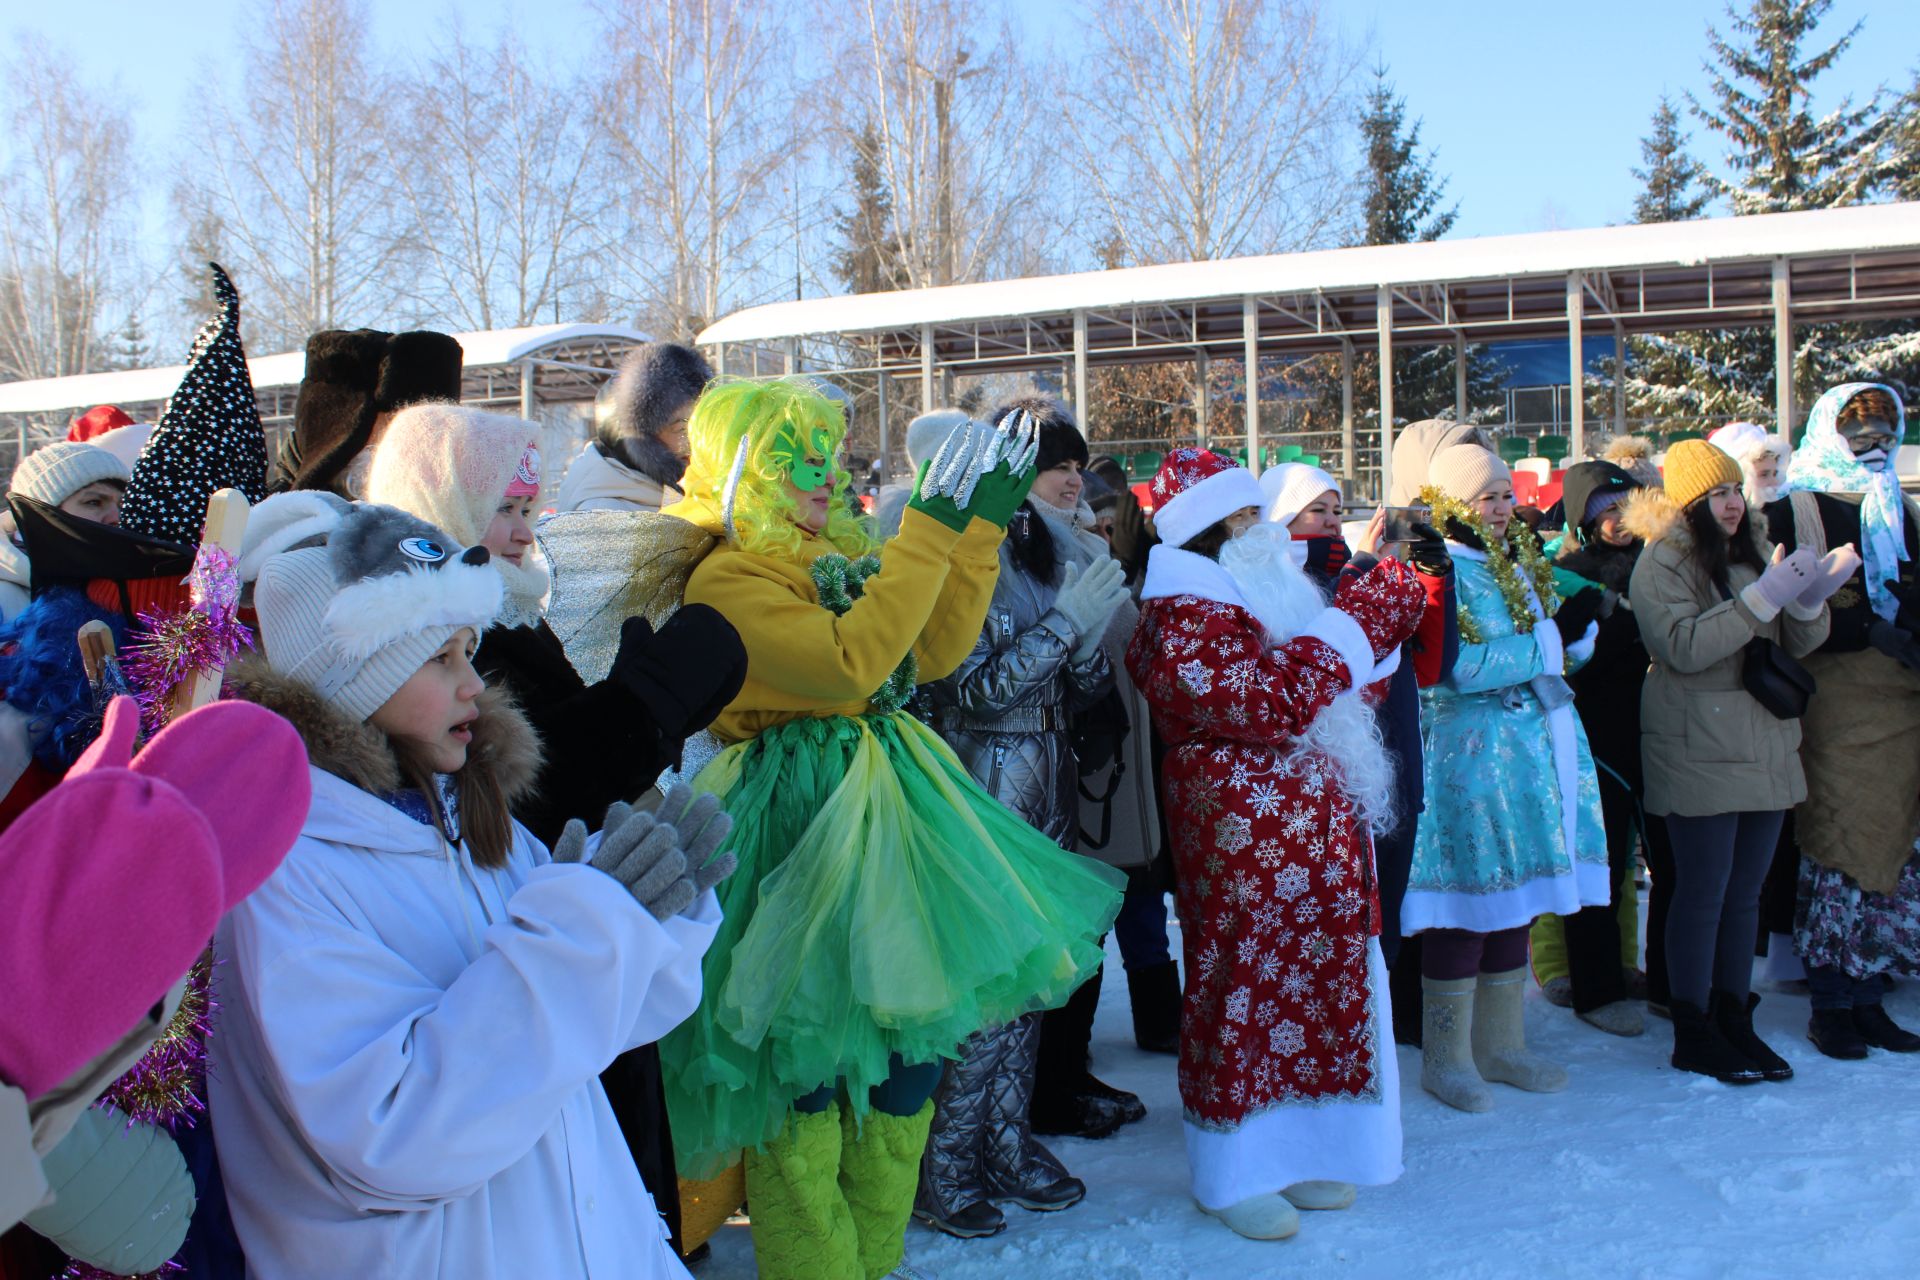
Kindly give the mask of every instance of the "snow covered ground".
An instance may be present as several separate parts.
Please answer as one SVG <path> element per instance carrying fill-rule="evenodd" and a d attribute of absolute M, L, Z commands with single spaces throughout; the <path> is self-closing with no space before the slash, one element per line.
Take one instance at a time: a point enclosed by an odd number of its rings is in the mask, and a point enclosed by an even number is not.
<path fill-rule="evenodd" d="M 1009 1230 L 992 1239 L 962 1242 L 910 1227 L 907 1258 L 941 1280 L 1248 1280 L 1277 1276 L 1606 1278 L 1733 1277 L 1886 1277 L 1920 1275 L 1920 1056 L 1876 1052 L 1863 1064 L 1824 1059 L 1805 1039 L 1806 997 L 1763 994 L 1755 1025 L 1797 1071 L 1793 1082 L 1732 1088 L 1669 1068 L 1670 1025 L 1650 1016 L 1648 1034 L 1630 1041 L 1603 1035 L 1529 990 L 1528 1028 L 1534 1046 L 1569 1066 L 1573 1083 L 1563 1095 L 1535 1096 L 1497 1085 L 1495 1112 L 1477 1116 L 1451 1111 L 1418 1088 L 1419 1053 L 1401 1047 L 1407 1173 L 1393 1186 L 1366 1190 L 1348 1212 L 1305 1214 L 1299 1235 L 1278 1244 L 1244 1241 L 1196 1209 L 1189 1197 L 1173 1059 L 1140 1053 L 1132 1043 L 1124 977 L 1111 943 L 1094 1044 L 1096 1074 L 1144 1097 L 1150 1116 L 1104 1142 L 1057 1140 L 1056 1151 L 1091 1190 L 1081 1206 L 1051 1217 L 1008 1208 Z M 743 1280 L 756 1275 L 746 1226 L 724 1227 L 698 1280 Z M 1887 1008 L 1902 1025 L 1920 1028 L 1920 985 L 1907 983 L 1892 995 Z"/>

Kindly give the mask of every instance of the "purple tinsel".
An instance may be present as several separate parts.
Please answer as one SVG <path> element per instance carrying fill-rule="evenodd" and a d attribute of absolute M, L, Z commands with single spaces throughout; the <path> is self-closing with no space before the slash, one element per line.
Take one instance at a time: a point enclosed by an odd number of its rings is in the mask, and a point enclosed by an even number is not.
<path fill-rule="evenodd" d="M 240 589 L 234 556 L 216 544 L 202 542 L 187 580 L 192 605 L 179 613 L 148 609 L 137 616 L 146 638 L 129 649 L 122 662 L 124 673 L 134 686 L 148 731 L 157 731 L 166 721 L 169 700 L 179 684 L 200 672 L 223 669 L 237 654 L 253 645 L 253 632 L 235 617 Z"/>
<path fill-rule="evenodd" d="M 205 953 L 188 973 L 184 996 L 172 1020 L 144 1055 L 103 1094 L 100 1101 L 120 1109 L 133 1121 L 153 1124 L 172 1132 L 194 1125 L 197 1116 L 204 1113 L 205 1043 L 215 1006 L 212 990 L 210 953 Z"/>
<path fill-rule="evenodd" d="M 57 1280 L 154 1280 L 159 1277 L 181 1276 L 185 1274 L 186 1268 L 179 1263 L 169 1260 L 156 1269 L 134 1277 L 122 1277 L 120 1273 L 108 1272 L 76 1260 L 70 1260 L 67 1266 L 60 1274 Z"/>

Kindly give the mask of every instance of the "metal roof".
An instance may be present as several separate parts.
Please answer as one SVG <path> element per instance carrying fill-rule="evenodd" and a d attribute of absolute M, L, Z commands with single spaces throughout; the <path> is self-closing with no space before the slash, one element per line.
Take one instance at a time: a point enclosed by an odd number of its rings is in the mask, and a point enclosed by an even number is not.
<path fill-rule="evenodd" d="M 534 359 L 534 397 L 542 403 L 590 399 L 626 348 L 649 341 L 649 335 L 620 325 L 556 324 L 453 334 L 464 352 L 463 399 L 476 402 L 504 402 L 521 398 L 522 362 Z M 158 368 L 90 374 L 0 384 L 0 414 L 71 412 L 99 404 L 118 404 L 138 419 L 142 409 L 156 409 L 177 389 L 187 366 L 175 365 Z M 270 420 L 290 414 L 292 395 L 305 372 L 304 350 L 249 358 L 248 365 L 256 394 L 262 400 L 262 415 Z"/>
<path fill-rule="evenodd" d="M 1218 260 L 768 304 L 739 311 L 707 327 L 701 345 L 798 346 L 803 357 L 844 366 L 908 370 L 923 361 L 929 336 L 933 363 L 950 369 L 1035 368 L 1071 357 L 1076 315 L 1085 326 L 1085 357 L 1093 364 L 1174 358 L 1210 347 L 1241 349 L 1245 302 L 1254 299 L 1261 349 L 1306 354 L 1375 336 L 1383 299 L 1398 341 L 1496 340 L 1567 335 L 1569 276 L 1579 272 L 1585 325 L 1639 332 L 1771 323 L 1773 261 L 1787 262 L 1795 322 L 1909 315 L 1920 309 L 1920 202 L 1564 231 Z M 838 360 L 805 339 L 836 339 Z"/>

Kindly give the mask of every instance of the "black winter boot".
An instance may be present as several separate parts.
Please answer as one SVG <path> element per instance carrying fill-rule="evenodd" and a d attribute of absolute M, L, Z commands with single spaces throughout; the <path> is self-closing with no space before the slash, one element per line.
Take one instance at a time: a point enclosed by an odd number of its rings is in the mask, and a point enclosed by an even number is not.
<path fill-rule="evenodd" d="M 1759 995 L 1750 993 L 1744 1001 L 1724 991 L 1713 990 L 1709 1004 L 1715 1026 L 1728 1044 L 1759 1068 L 1765 1080 L 1777 1082 L 1790 1080 L 1794 1074 L 1791 1066 L 1760 1039 L 1753 1029 L 1751 1013 L 1760 1001 Z"/>
<path fill-rule="evenodd" d="M 1855 1025 L 1855 1010 L 1846 1008 L 1830 1009 L 1812 1009 L 1808 1034 L 1815 1047 L 1826 1056 L 1842 1060 L 1860 1060 L 1868 1057 L 1868 1044 Z"/>
<path fill-rule="evenodd" d="M 1920 1037 L 1898 1026 L 1885 1011 L 1882 1004 L 1877 1002 L 1869 1005 L 1855 1005 L 1852 1010 L 1852 1021 L 1857 1034 L 1870 1046 L 1900 1053 L 1920 1052 Z"/>
<path fill-rule="evenodd" d="M 1718 1028 L 1698 1006 L 1676 998 L 1671 1001 L 1670 1008 L 1674 1029 L 1675 1045 L 1670 1061 L 1676 1069 L 1709 1076 L 1727 1084 L 1747 1084 L 1759 1082 L 1764 1078 L 1761 1070 L 1739 1050 L 1729 1044 Z"/>
<path fill-rule="evenodd" d="M 1145 1052 L 1178 1055 L 1182 1008 L 1182 991 L 1176 961 L 1169 961 L 1127 973 L 1134 1032 L 1137 1046 Z"/>

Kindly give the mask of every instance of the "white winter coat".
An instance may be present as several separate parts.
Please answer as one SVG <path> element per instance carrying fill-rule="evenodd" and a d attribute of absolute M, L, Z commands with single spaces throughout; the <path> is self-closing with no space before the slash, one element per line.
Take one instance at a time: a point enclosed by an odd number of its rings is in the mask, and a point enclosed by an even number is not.
<path fill-rule="evenodd" d="M 679 490 L 619 461 L 606 456 L 590 441 L 570 464 L 555 500 L 554 510 L 561 513 L 588 510 L 656 511 L 679 500 L 682 495 Z"/>
<path fill-rule="evenodd" d="M 311 810 L 303 834 L 273 878 L 225 918 L 216 939 L 220 1009 L 210 1047 L 212 1120 L 231 1210 L 254 1276 L 365 1280 L 684 1276 L 596 1077 L 619 1052 L 663 1036 L 698 1004 L 701 958 L 720 921 L 711 892 L 688 915 L 657 923 L 617 881 L 585 865 L 551 865 L 547 852 L 519 824 L 509 865 L 488 871 L 376 796 L 316 767 Z"/>

